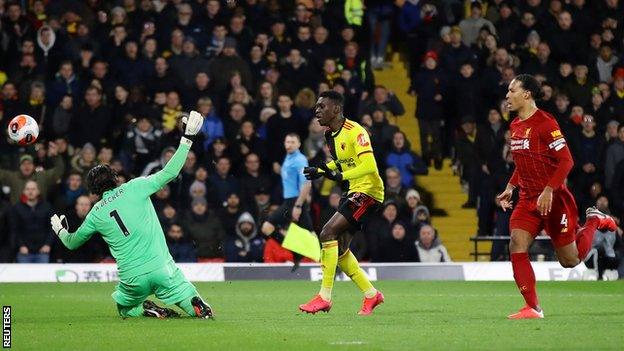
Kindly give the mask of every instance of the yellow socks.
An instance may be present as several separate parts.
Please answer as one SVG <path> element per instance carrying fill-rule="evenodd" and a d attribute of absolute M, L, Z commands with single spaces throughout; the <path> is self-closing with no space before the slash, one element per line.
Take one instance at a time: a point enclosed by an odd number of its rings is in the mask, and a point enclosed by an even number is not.
<path fill-rule="evenodd" d="M 322 242 L 321 257 L 321 266 L 323 274 L 321 288 L 319 294 L 324 300 L 329 301 L 331 300 L 331 294 L 334 282 L 338 258 L 338 242 L 334 239 L 333 241 Z"/>
<path fill-rule="evenodd" d="M 357 260 L 350 250 L 347 250 L 344 254 L 339 257 L 338 261 L 338 265 L 345 274 L 351 278 L 351 279 L 364 294 L 366 298 L 371 298 L 376 295 L 377 291 L 373 286 L 362 269 L 361 269 Z M 325 275 L 322 277 L 325 278 Z"/>

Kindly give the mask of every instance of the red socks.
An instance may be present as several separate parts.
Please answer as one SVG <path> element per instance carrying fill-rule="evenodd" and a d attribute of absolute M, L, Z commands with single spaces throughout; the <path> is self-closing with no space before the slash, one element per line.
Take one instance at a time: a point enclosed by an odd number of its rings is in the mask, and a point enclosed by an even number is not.
<path fill-rule="evenodd" d="M 600 219 L 596 217 L 593 217 L 586 220 L 585 226 L 581 228 L 577 231 L 576 238 L 576 244 L 578 252 L 578 258 L 583 262 L 592 246 L 592 243 L 594 235 L 600 222 Z"/>
<path fill-rule="evenodd" d="M 515 280 L 517 285 L 527 304 L 532 308 L 536 309 L 538 305 L 538 300 L 536 292 L 536 281 L 534 272 L 530 262 L 529 256 L 527 252 L 520 253 L 511 253 L 511 261 Z"/>

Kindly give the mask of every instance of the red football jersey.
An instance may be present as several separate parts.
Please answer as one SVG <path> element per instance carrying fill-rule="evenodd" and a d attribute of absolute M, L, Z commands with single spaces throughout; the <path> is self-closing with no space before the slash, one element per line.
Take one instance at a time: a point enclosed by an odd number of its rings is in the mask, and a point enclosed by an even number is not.
<path fill-rule="evenodd" d="M 538 109 L 532 116 L 522 122 L 518 116 L 513 120 L 510 127 L 511 137 L 511 149 L 515 166 L 515 170 L 510 183 L 520 188 L 520 197 L 538 197 L 548 184 L 555 190 L 561 187 L 573 164 L 571 155 L 565 139 L 554 117 L 546 112 Z"/>

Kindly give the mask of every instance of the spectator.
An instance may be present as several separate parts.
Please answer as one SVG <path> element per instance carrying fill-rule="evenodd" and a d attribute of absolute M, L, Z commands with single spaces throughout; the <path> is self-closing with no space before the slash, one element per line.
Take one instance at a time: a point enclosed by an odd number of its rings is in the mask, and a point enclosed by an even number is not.
<path fill-rule="evenodd" d="M 99 263 L 107 256 L 109 256 L 108 249 L 100 235 L 93 235 L 86 243 L 76 250 L 69 250 L 57 239 L 54 246 L 56 253 L 56 261 L 66 263 Z M 80 195 L 75 202 L 67 216 L 68 228 L 73 232 L 79 228 L 84 221 L 92 206 L 92 204 L 87 195 Z"/>
<path fill-rule="evenodd" d="M 274 170 L 276 170 L 276 166 L 282 161 L 285 155 L 285 151 L 283 147 L 283 141 L 286 135 L 292 133 L 298 134 L 302 140 L 307 136 L 305 132 L 306 129 L 295 110 L 292 109 L 293 103 L 291 97 L 285 94 L 281 94 L 278 98 L 278 103 L 279 111 L 268 119 L 266 127 L 267 131 L 267 150 L 270 161 Z"/>
<path fill-rule="evenodd" d="M 352 41 L 347 43 L 344 48 L 343 56 L 338 59 L 338 66 L 339 70 L 349 70 L 353 72 L 354 77 L 357 77 L 363 84 L 367 92 L 372 92 L 374 88 L 374 77 L 372 73 L 371 68 L 367 61 L 359 52 L 360 49 L 358 44 Z"/>
<path fill-rule="evenodd" d="M 419 260 L 414 238 L 408 233 L 407 225 L 400 221 L 399 221 L 392 224 L 391 236 L 386 238 L 380 244 L 380 249 L 379 260 L 382 262 L 418 262 Z"/>
<path fill-rule="evenodd" d="M 613 186 L 613 178 L 615 174 L 615 170 L 617 166 L 624 158 L 624 124 L 621 124 L 618 128 L 618 139 L 614 142 L 609 145 L 606 151 L 605 172 L 605 188 L 609 191 L 611 191 Z"/>
<path fill-rule="evenodd" d="M 502 121 L 502 117 L 497 109 L 490 109 L 488 116 L 488 125 L 477 129 L 475 143 L 477 160 L 479 169 L 471 171 L 476 172 L 478 178 L 477 182 L 479 203 L 478 209 L 479 223 L 478 235 L 491 235 L 493 229 L 494 209 L 494 203 L 496 184 L 495 172 L 496 174 L 502 166 L 500 149 L 505 145 L 505 138 L 506 128 Z M 462 157 L 471 157 L 462 153 Z"/>
<path fill-rule="evenodd" d="M 268 192 L 272 187 L 272 180 L 268 175 L 264 173 L 261 164 L 261 159 L 257 154 L 250 152 L 244 157 L 244 169 L 241 173 L 241 196 L 243 203 L 246 208 L 253 208 L 256 203 L 255 196 L 259 190 L 264 189 Z"/>
<path fill-rule="evenodd" d="M 603 43 L 600 48 L 600 53 L 598 57 L 596 57 L 594 64 L 592 68 L 597 73 L 594 78 L 596 78 L 600 82 L 605 82 L 609 83 L 613 81 L 612 73 L 615 66 L 619 59 L 618 57 L 613 54 L 613 50 L 609 44 Z"/>
<path fill-rule="evenodd" d="M 264 247 L 264 240 L 257 235 L 257 227 L 255 222 L 250 213 L 245 212 L 240 215 L 236 224 L 235 231 L 226 239 L 225 248 L 226 262 L 262 262 Z"/>
<path fill-rule="evenodd" d="M 192 200 L 191 210 L 184 218 L 183 222 L 186 229 L 186 233 L 190 239 L 192 239 L 196 246 L 198 259 L 199 262 L 209 262 L 222 261 L 224 256 L 223 251 L 223 243 L 225 239 L 225 232 L 218 218 L 214 212 L 208 210 L 205 198 L 197 197 Z"/>
<path fill-rule="evenodd" d="M 172 224 L 167 231 L 167 244 L 170 253 L 174 261 L 179 263 L 192 262 L 197 262 L 197 257 L 193 243 L 186 235 L 182 227 L 178 224 Z"/>
<path fill-rule="evenodd" d="M 404 206 L 406 193 L 410 189 L 404 186 L 402 181 L 401 174 L 400 170 L 395 167 L 390 167 L 385 170 L 385 190 L 384 199 L 387 201 L 392 201 L 400 207 Z"/>
<path fill-rule="evenodd" d="M 581 132 L 576 136 L 571 134 L 571 149 L 573 153 L 575 166 L 570 174 L 574 182 L 574 186 L 577 191 L 577 197 L 581 199 L 593 183 L 599 180 L 599 175 L 602 174 L 603 160 L 596 155 L 604 155 L 604 138 L 598 135 L 596 131 L 596 123 L 593 116 L 589 115 L 585 115 L 583 119 Z"/>
<path fill-rule="evenodd" d="M 75 156 L 71 159 L 71 171 L 79 172 L 84 180 L 85 179 L 89 170 L 94 167 L 97 163 L 96 156 L 96 150 L 94 146 L 90 143 L 86 143 Z"/>
<path fill-rule="evenodd" d="M 146 165 L 158 155 L 161 145 L 162 131 L 154 127 L 151 120 L 146 116 L 139 116 L 135 126 L 131 126 L 129 131 L 126 133 L 122 148 L 122 157 L 124 160 L 124 168 L 130 171 L 134 174 L 139 174 L 145 169 Z"/>
<path fill-rule="evenodd" d="M 157 57 L 154 62 L 154 71 L 149 80 L 149 84 L 147 86 L 149 96 L 153 96 L 157 92 L 166 92 L 175 90 L 176 91 L 180 90 L 182 86 L 177 75 L 171 72 L 169 63 L 167 61 L 164 57 Z"/>
<path fill-rule="evenodd" d="M 370 31 L 370 41 L 372 45 L 371 52 L 371 64 L 375 70 L 383 68 L 386 52 L 386 47 L 390 38 L 391 32 L 391 20 L 394 14 L 394 9 L 392 3 L 385 1 L 369 1 L 367 4 L 367 15 Z M 379 32 L 377 35 L 377 26 L 379 26 Z"/>
<path fill-rule="evenodd" d="M 313 72 L 307 61 L 300 51 L 299 49 L 293 48 L 286 59 L 283 69 L 283 78 L 293 83 L 292 84 L 295 91 L 299 91 L 304 88 L 313 88 L 316 84 Z"/>
<path fill-rule="evenodd" d="M 204 123 L 201 130 L 205 137 L 204 144 L 204 150 L 209 150 L 211 146 L 215 139 L 220 137 L 224 137 L 224 131 L 223 124 L 220 118 L 216 115 L 212 101 L 209 97 L 201 97 L 197 102 L 197 106 L 198 112 L 204 116 Z"/>
<path fill-rule="evenodd" d="M 227 200 L 229 194 L 234 193 L 238 193 L 239 189 L 239 181 L 231 174 L 231 162 L 229 158 L 225 157 L 220 157 L 217 161 L 215 168 L 216 172 L 209 178 L 212 185 L 215 187 L 216 191 L 217 201 L 224 204 Z"/>
<path fill-rule="evenodd" d="M 370 134 L 376 149 L 376 157 L 378 160 L 381 156 L 386 154 L 392 142 L 395 133 L 399 131 L 398 127 L 390 124 L 386 116 L 386 109 L 382 106 L 376 106 L 372 112 L 372 124 L 369 128 Z M 379 166 L 383 166 L 385 161 L 382 156 L 378 163 Z M 366 116 L 365 114 L 362 119 Z"/>
<path fill-rule="evenodd" d="M 596 84 L 588 75 L 588 67 L 583 64 L 574 66 L 574 79 L 566 82 L 563 86 L 564 92 L 565 90 L 573 103 L 582 106 L 587 106 L 591 101 L 591 93 L 592 89 Z"/>
<path fill-rule="evenodd" d="M 480 168 L 477 152 L 476 143 L 477 133 L 476 124 L 473 116 L 464 116 L 462 119 L 462 123 L 461 127 L 463 132 L 461 136 L 457 141 L 456 149 L 458 150 L 457 159 L 462 168 L 462 180 L 468 184 L 469 193 L 468 200 L 462 206 L 462 208 L 476 208 L 476 203 L 478 192 L 478 187 Z"/>
<path fill-rule="evenodd" d="M 379 106 L 382 106 L 394 116 L 402 116 L 405 112 L 404 106 L 393 92 L 389 90 L 385 87 L 381 85 L 377 85 L 374 90 L 372 97 L 366 100 L 362 101 L 362 112 L 359 114 L 372 114 L 373 110 Z"/>
<path fill-rule="evenodd" d="M 103 143 L 111 142 L 111 137 L 113 118 L 112 113 L 109 107 L 103 104 L 103 97 L 101 88 L 90 86 L 85 90 L 85 105 L 78 108 L 72 117 L 69 135 L 72 146 L 81 147 L 86 143 L 90 143 L 97 148 Z"/>
<path fill-rule="evenodd" d="M 69 95 L 75 98 L 78 98 L 82 96 L 81 83 L 74 72 L 73 65 L 70 61 L 65 61 L 60 64 L 58 72 L 53 80 L 49 82 L 46 91 L 48 96 L 46 98 L 48 106 L 53 108 L 57 106 L 64 95 Z"/>
<path fill-rule="evenodd" d="M 210 77 L 213 78 L 214 84 L 214 88 L 218 91 L 224 91 L 232 75 L 237 71 L 241 76 L 243 86 L 244 85 L 249 89 L 252 79 L 250 68 L 246 62 L 237 55 L 236 46 L 236 40 L 232 38 L 226 38 L 223 47 L 221 54 L 210 63 L 208 72 Z"/>
<path fill-rule="evenodd" d="M 120 58 L 114 63 L 113 70 L 116 72 L 117 80 L 123 84 L 128 85 L 136 85 L 141 82 L 148 81 L 153 75 L 152 68 L 153 70 L 153 65 L 141 55 L 137 42 L 133 40 L 128 40 L 124 45 L 124 56 Z"/>
<path fill-rule="evenodd" d="M 611 111 L 614 117 L 621 119 L 624 114 L 624 67 L 619 67 L 621 68 L 617 68 L 614 74 L 613 89 L 613 94 L 609 97 L 605 96 L 605 101 L 607 101 L 610 106 Z M 606 91 L 610 94 L 610 89 Z"/>
<path fill-rule="evenodd" d="M 227 194 L 227 198 L 226 202 L 222 203 L 217 213 L 220 220 L 227 236 L 234 236 L 236 233 L 236 225 L 238 220 L 241 215 L 245 212 L 242 207 L 240 198 L 237 193 L 231 193 Z"/>
<path fill-rule="evenodd" d="M 472 1 L 470 7 L 470 17 L 466 18 L 459 22 L 459 27 L 461 31 L 463 44 L 469 47 L 475 44 L 480 30 L 485 26 L 491 34 L 496 35 L 496 29 L 492 23 L 483 17 L 482 5 L 480 1 Z"/>
<path fill-rule="evenodd" d="M 563 11 L 557 15 L 557 26 L 546 31 L 548 41 L 551 46 L 552 52 L 554 59 L 561 61 L 567 60 L 571 60 L 575 62 L 586 62 L 587 57 L 585 56 L 586 50 L 586 41 L 584 41 L 582 36 L 574 29 L 572 17 L 569 11 Z"/>
<path fill-rule="evenodd" d="M 65 170 L 65 166 L 63 160 L 58 154 L 58 148 L 55 143 L 50 142 L 48 149 L 48 155 L 52 160 L 54 167 L 40 172 L 35 172 L 35 169 L 33 157 L 27 154 L 20 156 L 19 171 L 13 171 L 0 169 L 0 183 L 6 185 L 10 188 L 10 200 L 12 204 L 16 204 L 22 195 L 21 190 L 25 188 L 26 182 L 31 180 L 37 182 L 38 195 L 42 201 L 46 200 L 50 188 L 59 181 Z"/>
<path fill-rule="evenodd" d="M 10 232 L 18 248 L 17 263 L 48 263 L 50 259 L 51 246 L 53 242 L 53 235 L 49 223 L 49 219 L 52 214 L 52 209 L 49 203 L 41 199 L 38 185 L 36 181 L 32 180 L 27 180 L 22 193 L 22 201 L 14 205 L 9 219 L 10 223 Z"/>
<path fill-rule="evenodd" d="M 83 185 L 83 176 L 81 172 L 75 171 L 71 171 L 67 179 L 61 187 L 61 193 L 55 207 L 58 209 L 69 209 L 73 207 L 76 201 L 79 197 L 87 194 L 87 191 Z M 89 206 L 90 209 L 90 203 Z"/>
<path fill-rule="evenodd" d="M 266 160 L 267 155 L 266 152 L 266 142 L 257 134 L 253 121 L 245 120 L 241 123 L 240 130 L 236 136 L 234 150 L 241 156 L 244 157 L 253 152 L 257 154 L 262 160 Z"/>
<path fill-rule="evenodd" d="M 405 204 L 400 210 L 400 217 L 408 221 L 409 221 L 409 225 L 413 226 L 417 223 L 416 216 L 416 209 L 422 204 L 421 201 L 420 194 L 416 189 L 411 189 L 406 192 L 405 198 Z"/>
<path fill-rule="evenodd" d="M 446 262 L 452 262 L 446 248 L 442 245 L 438 236 L 434 229 L 431 225 L 423 225 L 420 230 L 419 234 L 419 238 L 416 244 L 420 261 L 425 263 Z"/>
<path fill-rule="evenodd" d="M 442 124 L 445 119 L 444 106 L 446 102 L 446 92 L 448 85 L 446 76 L 437 66 L 438 56 L 434 51 L 428 51 L 423 60 L 424 67 L 414 74 L 411 80 L 410 93 L 418 97 L 418 102 L 416 112 L 416 116 L 419 122 L 421 146 L 424 160 L 428 166 L 433 159 L 436 170 L 442 168 L 442 149 L 440 141 Z"/>
<path fill-rule="evenodd" d="M 173 56 L 170 60 L 170 65 L 173 73 L 181 82 L 183 89 L 191 89 L 196 76 L 199 72 L 209 72 L 209 62 L 199 55 L 195 40 L 191 37 L 184 38 L 181 54 Z M 213 74 L 209 74 L 210 78 L 214 76 Z"/>
<path fill-rule="evenodd" d="M 440 53 L 440 66 L 444 68 L 445 71 L 453 73 L 458 71 L 462 63 L 476 60 L 476 56 L 472 50 L 462 42 L 462 30 L 457 26 L 453 26 L 450 32 L 450 41 L 444 45 Z M 422 58 L 417 56 L 416 60 L 417 62 Z M 427 54 L 425 54 L 425 61 L 427 58 Z M 436 55 L 435 61 L 438 60 Z"/>
<path fill-rule="evenodd" d="M 401 183 L 403 187 L 409 188 L 415 186 L 414 175 L 428 174 L 428 170 L 427 166 L 421 158 L 413 152 L 411 151 L 409 143 L 405 138 L 404 132 L 397 131 L 394 135 L 390 152 L 386 155 L 385 165 L 388 167 L 393 167 L 398 169 L 401 175 Z"/>
<path fill-rule="evenodd" d="M 391 200 L 385 200 L 381 214 L 372 219 L 365 229 L 368 250 L 370 260 L 377 262 L 381 262 L 381 253 L 380 249 L 381 243 L 389 239 L 392 234 L 392 225 L 398 218 L 398 213 L 399 213 L 397 204 Z"/>

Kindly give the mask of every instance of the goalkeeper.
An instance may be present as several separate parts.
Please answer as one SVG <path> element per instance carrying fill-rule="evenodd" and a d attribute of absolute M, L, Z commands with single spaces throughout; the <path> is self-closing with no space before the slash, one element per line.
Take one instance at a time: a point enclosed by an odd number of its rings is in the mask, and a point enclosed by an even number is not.
<path fill-rule="evenodd" d="M 96 232 L 100 233 L 109 246 L 118 266 L 120 281 L 112 295 L 120 314 L 123 318 L 142 316 L 163 318 L 180 316 L 174 309 L 160 307 L 146 298 L 152 294 L 168 305 L 175 304 L 190 315 L 202 318 L 212 318 L 213 312 L 210 306 L 202 300 L 193 284 L 187 280 L 182 272 L 175 264 L 168 250 L 163 232 L 151 201 L 150 196 L 176 177 L 183 166 L 195 136 L 199 131 L 203 123 L 203 117 L 193 110 L 188 118 L 184 118 L 185 132 L 174 155 L 162 170 L 150 176 L 136 178 L 127 183 L 117 186 L 117 174 L 107 165 L 99 165 L 90 170 L 87 176 L 89 190 L 101 197 L 87 215 L 82 225 L 73 233 L 68 232 L 65 216 L 52 215 L 51 220 L 52 228 L 66 247 L 70 249 L 76 249 L 84 243 Z"/>

